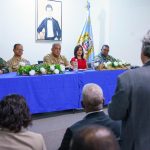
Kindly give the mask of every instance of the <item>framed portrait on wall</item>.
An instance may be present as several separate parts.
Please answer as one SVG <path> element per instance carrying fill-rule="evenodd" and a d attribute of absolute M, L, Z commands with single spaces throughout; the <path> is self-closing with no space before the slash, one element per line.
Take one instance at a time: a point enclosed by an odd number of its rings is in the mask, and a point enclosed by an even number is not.
<path fill-rule="evenodd" d="M 62 3 L 61 1 L 49 0 L 36 0 L 36 39 L 39 40 L 44 40 L 61 41 L 62 39 Z"/>

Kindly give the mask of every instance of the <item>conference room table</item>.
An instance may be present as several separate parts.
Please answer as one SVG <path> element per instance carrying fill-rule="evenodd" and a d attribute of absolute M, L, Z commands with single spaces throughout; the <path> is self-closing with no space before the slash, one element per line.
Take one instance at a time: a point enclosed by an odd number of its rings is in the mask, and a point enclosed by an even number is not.
<path fill-rule="evenodd" d="M 92 70 L 88 70 L 86 71 L 70 72 L 66 72 L 63 74 L 42 75 L 28 76 L 19 76 L 16 72 L 0 75 L 0 99 L 6 95 L 11 94 L 18 94 L 23 95 L 26 99 L 28 105 L 32 114 L 59 111 L 71 109 L 77 109 L 81 108 L 81 101 L 82 97 L 81 95 L 83 86 L 88 83 L 95 83 L 101 86 L 103 90 L 105 99 L 105 105 L 107 105 L 111 99 L 111 98 L 114 93 L 116 86 L 117 80 L 117 76 L 125 71 L 123 70 L 106 70 L 100 71 Z"/>

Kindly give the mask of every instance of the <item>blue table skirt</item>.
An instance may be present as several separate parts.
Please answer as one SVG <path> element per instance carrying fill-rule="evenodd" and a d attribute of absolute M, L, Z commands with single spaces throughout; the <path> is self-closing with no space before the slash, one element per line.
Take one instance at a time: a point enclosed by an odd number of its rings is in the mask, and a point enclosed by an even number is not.
<path fill-rule="evenodd" d="M 114 92 L 116 86 L 116 82 L 117 76 L 123 72 L 125 71 L 121 70 L 114 70 L 112 71 L 87 71 L 81 72 L 75 73 L 77 72 L 69 72 L 64 74 L 54 75 L 29 76 L 17 76 L 16 73 L 12 73 L 0 75 L 0 99 L 4 96 L 10 94 L 15 93 L 23 95 L 26 99 L 27 103 L 31 110 L 32 114 L 39 113 L 58 111 L 63 110 L 80 108 L 81 107 L 80 103 L 81 99 L 81 93 L 83 86 L 87 83 L 96 83 L 102 87 L 104 93 L 105 99 L 105 104 L 108 104 Z"/>

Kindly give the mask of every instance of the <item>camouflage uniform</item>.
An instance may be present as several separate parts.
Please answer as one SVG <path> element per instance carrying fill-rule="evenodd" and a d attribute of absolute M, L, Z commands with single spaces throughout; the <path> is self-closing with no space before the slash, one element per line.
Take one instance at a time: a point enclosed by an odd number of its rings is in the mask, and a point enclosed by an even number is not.
<path fill-rule="evenodd" d="M 0 70 L 4 71 L 2 72 L 4 73 L 8 73 L 9 71 L 8 67 L 6 65 L 6 61 L 1 58 L 0 59 Z"/>
<path fill-rule="evenodd" d="M 95 62 L 99 62 L 99 64 L 101 64 L 105 62 L 109 62 L 107 61 L 113 62 L 117 60 L 113 57 L 109 55 L 105 56 L 101 53 L 99 55 L 95 56 L 94 62 L 95 60 Z"/>
<path fill-rule="evenodd" d="M 68 66 L 69 64 L 69 63 L 65 57 L 61 55 L 57 58 L 58 57 L 54 57 L 52 53 L 47 55 L 43 58 L 43 63 L 48 64 L 61 64 L 65 66 Z"/>
<path fill-rule="evenodd" d="M 27 60 L 23 58 L 14 56 L 9 60 L 8 59 L 7 64 L 12 72 L 16 72 L 18 70 L 19 64 L 20 62 L 24 62 L 26 65 L 30 65 L 30 62 Z"/>

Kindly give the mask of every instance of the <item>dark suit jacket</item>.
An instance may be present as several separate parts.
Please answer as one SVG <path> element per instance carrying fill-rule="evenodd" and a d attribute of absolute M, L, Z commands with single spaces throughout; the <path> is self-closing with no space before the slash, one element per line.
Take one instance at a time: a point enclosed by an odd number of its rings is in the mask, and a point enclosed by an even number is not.
<path fill-rule="evenodd" d="M 149 62 L 142 67 L 132 70 L 130 70 L 126 72 L 118 77 L 118 82 L 115 94 L 112 99 L 112 102 L 110 103 L 108 111 L 111 118 L 115 120 L 122 120 L 122 136 L 121 134 L 122 141 L 122 145 L 121 143 L 122 150 L 149 150 L 150 148 L 150 62 Z"/>
<path fill-rule="evenodd" d="M 52 37 L 48 37 L 47 34 L 47 24 L 48 18 L 45 18 L 41 23 L 37 29 L 38 34 L 39 33 L 44 29 L 45 29 L 45 40 L 53 40 L 57 37 L 59 41 L 61 38 L 61 30 L 59 24 L 57 20 L 53 18 L 50 20 L 52 20 L 53 30 L 54 36 Z"/>
<path fill-rule="evenodd" d="M 89 114 L 82 120 L 76 123 L 67 129 L 62 141 L 61 145 L 59 149 L 60 150 L 69 150 L 69 148 L 70 142 L 73 136 L 77 131 L 83 127 L 91 125 L 101 125 L 109 128 L 113 131 L 117 138 L 120 137 L 120 122 L 118 122 L 112 121 L 103 111 L 101 112 L 96 112 Z"/>

